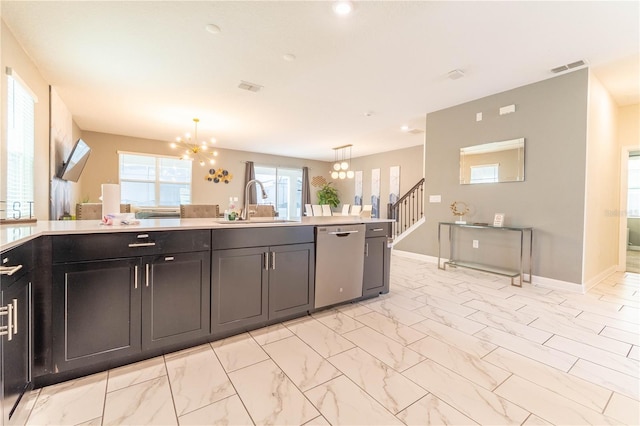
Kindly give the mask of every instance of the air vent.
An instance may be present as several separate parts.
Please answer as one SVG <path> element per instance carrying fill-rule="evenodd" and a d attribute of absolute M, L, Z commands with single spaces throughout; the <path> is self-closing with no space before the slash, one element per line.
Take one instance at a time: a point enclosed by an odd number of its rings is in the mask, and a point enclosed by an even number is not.
<path fill-rule="evenodd" d="M 247 90 L 253 92 L 257 92 L 261 90 L 263 86 L 245 81 L 241 80 L 240 85 L 239 83 L 238 88 L 245 90 Z"/>
<path fill-rule="evenodd" d="M 412 134 L 416 135 L 414 134 L 419 134 L 424 133 L 424 131 L 420 129 L 411 129 L 406 132 Z"/>
<path fill-rule="evenodd" d="M 571 69 L 582 67 L 587 65 L 586 61 L 582 60 L 581 60 L 574 62 L 564 65 L 551 69 L 551 72 L 556 74 L 559 73 L 570 70 Z"/>

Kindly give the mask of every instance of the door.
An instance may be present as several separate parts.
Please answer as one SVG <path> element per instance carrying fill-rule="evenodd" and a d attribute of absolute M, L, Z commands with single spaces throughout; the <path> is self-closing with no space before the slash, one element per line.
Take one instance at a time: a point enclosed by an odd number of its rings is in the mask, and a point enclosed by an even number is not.
<path fill-rule="evenodd" d="M 314 257 L 314 243 L 271 247 L 269 255 L 269 319 L 279 318 L 308 311 L 313 307 L 314 281 L 313 261 Z"/>
<path fill-rule="evenodd" d="M 0 316 L 0 326 L 11 326 L 11 330 L 7 330 L 8 334 L 2 337 L 2 359 L 4 379 L 3 386 L 2 412 L 5 424 L 10 424 L 9 421 L 13 416 L 24 392 L 29 390 L 31 386 L 31 373 L 30 369 L 31 361 L 31 314 L 30 307 L 31 289 L 30 274 L 27 274 L 6 288 L 0 295 L 0 306 L 12 305 L 7 311 L 7 315 Z"/>
<path fill-rule="evenodd" d="M 366 238 L 365 243 L 364 271 L 363 276 L 363 296 L 375 295 L 388 292 L 388 271 L 389 263 L 386 257 L 388 256 L 387 237 L 377 237 L 375 238 Z"/>
<path fill-rule="evenodd" d="M 214 334 L 234 330 L 238 331 L 252 328 L 267 320 L 268 264 L 267 260 L 268 252 L 268 247 L 257 247 L 242 249 L 216 250 L 212 251 L 212 293 L 211 298 L 212 330 Z"/>
<path fill-rule="evenodd" d="M 64 371 L 140 352 L 141 343 L 141 257 L 128 259 L 108 260 L 58 265 L 54 266 L 53 274 L 54 278 L 53 304 L 61 308 L 53 310 L 54 317 L 53 344 L 54 370 Z"/>
<path fill-rule="evenodd" d="M 183 253 L 144 258 L 142 313 L 142 323 L 143 349 L 157 348 L 170 344 L 185 342 L 210 334 L 210 253 L 206 252 Z"/>

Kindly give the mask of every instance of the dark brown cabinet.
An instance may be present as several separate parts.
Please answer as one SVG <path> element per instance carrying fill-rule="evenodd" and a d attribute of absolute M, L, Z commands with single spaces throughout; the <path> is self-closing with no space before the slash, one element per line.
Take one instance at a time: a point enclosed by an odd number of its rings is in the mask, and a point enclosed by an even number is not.
<path fill-rule="evenodd" d="M 263 325 L 270 321 L 303 314 L 311 310 L 313 305 L 314 283 L 314 248 L 312 227 L 298 227 L 294 228 L 262 228 L 214 231 L 214 249 L 212 253 L 212 332 L 221 334 L 252 329 Z M 245 247 L 257 242 L 273 244 L 254 247 Z M 286 241 L 297 244 L 281 244 Z"/>
<path fill-rule="evenodd" d="M 101 236 L 71 236 L 54 238 L 53 303 L 57 308 L 53 310 L 53 370 L 57 372 L 98 365 L 150 350 L 191 341 L 210 334 L 210 231 L 179 231 L 171 232 L 128 234 L 110 234 L 109 240 Z M 140 256 L 111 259 L 85 259 L 103 254 L 145 254 Z M 101 237 L 105 244 L 100 252 L 87 247 L 92 237 Z M 158 253 L 169 248 L 177 251 L 167 253 Z M 84 260 L 73 262 L 67 260 L 79 258 Z"/>
<path fill-rule="evenodd" d="M 2 261 L 2 273 L 0 285 L 0 408 L 1 417 L 0 424 L 7 425 L 26 420 L 24 416 L 26 410 L 23 410 L 24 404 L 20 404 L 23 395 L 32 388 L 31 366 L 32 360 L 32 304 L 31 300 L 32 282 L 31 270 L 33 263 L 32 245 L 28 243 L 18 248 L 4 252 L 0 257 Z"/>
<path fill-rule="evenodd" d="M 53 301 L 54 305 L 59 307 L 53 311 L 54 371 L 65 371 L 94 364 L 121 356 L 131 355 L 139 352 L 141 347 L 141 299 L 140 276 L 141 258 L 107 260 L 56 265 L 53 269 L 54 284 Z"/>
<path fill-rule="evenodd" d="M 390 263 L 390 249 L 387 244 L 389 229 L 388 224 L 383 224 L 367 225 L 365 244 L 364 271 L 363 276 L 363 297 L 374 296 L 383 293 L 388 293 L 389 289 Z"/>
<path fill-rule="evenodd" d="M 210 251 L 203 252 L 183 253 L 157 256 L 152 258 L 143 258 L 144 270 L 142 305 L 142 349 L 158 348 L 191 340 L 208 335 L 210 330 Z"/>

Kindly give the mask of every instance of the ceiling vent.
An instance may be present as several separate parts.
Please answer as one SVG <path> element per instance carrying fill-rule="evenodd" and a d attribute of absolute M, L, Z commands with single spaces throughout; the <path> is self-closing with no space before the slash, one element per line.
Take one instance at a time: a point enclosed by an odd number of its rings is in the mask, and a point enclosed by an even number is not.
<path fill-rule="evenodd" d="M 551 69 L 551 72 L 556 74 L 559 73 L 573 69 L 582 67 L 587 65 L 586 61 L 582 60 L 581 60 L 574 62 L 564 65 Z"/>
<path fill-rule="evenodd" d="M 414 134 L 420 134 L 425 132 L 423 130 L 414 128 L 407 131 L 407 133 Z"/>
<path fill-rule="evenodd" d="M 241 80 L 240 85 L 239 83 L 238 88 L 252 92 L 256 92 L 260 91 L 263 87 L 263 86 L 245 81 Z"/>

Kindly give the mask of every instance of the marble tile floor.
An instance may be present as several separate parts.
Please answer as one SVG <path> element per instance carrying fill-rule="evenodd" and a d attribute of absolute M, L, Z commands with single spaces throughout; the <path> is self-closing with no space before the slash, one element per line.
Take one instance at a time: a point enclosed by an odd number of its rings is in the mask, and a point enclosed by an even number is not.
<path fill-rule="evenodd" d="M 392 255 L 390 294 L 340 307 L 179 352 L 34 391 L 28 396 L 31 407 L 27 425 L 328 425 L 522 424 L 527 425 L 640 424 L 640 274 L 618 273 L 604 280 L 584 295 L 534 287 L 511 287 L 508 279 L 468 270 L 438 270 L 434 264 Z"/>

